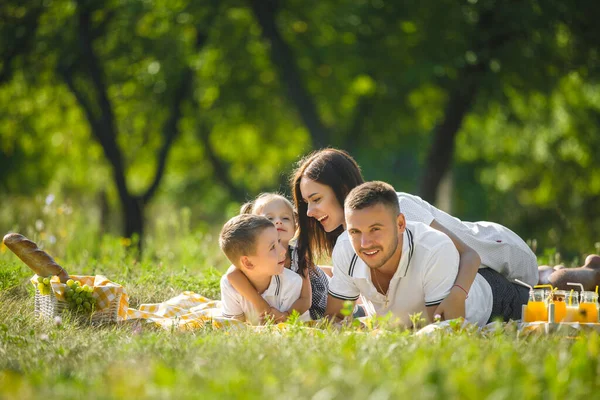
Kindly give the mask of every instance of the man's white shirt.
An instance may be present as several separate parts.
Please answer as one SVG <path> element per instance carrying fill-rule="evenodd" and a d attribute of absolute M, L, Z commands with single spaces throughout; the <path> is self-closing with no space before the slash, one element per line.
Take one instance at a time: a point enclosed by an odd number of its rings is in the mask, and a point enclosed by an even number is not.
<path fill-rule="evenodd" d="M 539 277 L 538 272 L 537 259 L 534 253 L 520 237 L 509 229 L 499 224 L 484 221 L 474 222 L 465 222 L 438 209 L 419 197 L 407 193 L 397 192 L 400 209 L 408 221 L 420 222 L 430 226 L 434 219 L 454 234 L 466 244 L 478 253 L 481 258 L 481 267 L 488 267 L 495 270 L 507 278 L 511 282 L 518 279 L 533 286 L 538 284 Z"/>
<path fill-rule="evenodd" d="M 269 305 L 282 312 L 289 310 L 295 301 L 300 297 L 302 286 L 302 278 L 296 273 L 286 268 L 283 271 L 280 275 L 275 275 L 271 277 L 271 281 L 269 286 L 261 295 Z M 220 282 L 222 315 L 227 318 L 238 318 L 244 315 L 246 320 L 255 325 L 259 322 L 257 313 L 252 304 L 233 288 L 225 273 L 222 277 Z M 227 272 L 232 271 L 236 266 L 231 266 Z"/>
<path fill-rule="evenodd" d="M 427 316 L 426 307 L 440 304 L 449 294 L 458 273 L 459 255 L 455 246 L 448 236 L 422 223 L 407 222 L 403 238 L 402 255 L 397 269 L 390 283 L 387 294 L 388 306 L 385 306 L 386 296 L 378 292 L 371 278 L 370 268 L 354 253 L 347 230 L 338 238 L 333 251 L 333 277 L 330 282 L 329 293 L 333 297 L 344 300 L 357 300 L 361 294 L 368 315 L 383 315 L 390 312 L 399 319 L 402 325 L 411 326 L 410 315 L 420 312 Z M 470 289 L 468 297 L 465 303 L 466 319 L 481 326 L 486 324 L 491 314 L 493 301 L 491 288 L 485 279 L 478 274 Z"/>

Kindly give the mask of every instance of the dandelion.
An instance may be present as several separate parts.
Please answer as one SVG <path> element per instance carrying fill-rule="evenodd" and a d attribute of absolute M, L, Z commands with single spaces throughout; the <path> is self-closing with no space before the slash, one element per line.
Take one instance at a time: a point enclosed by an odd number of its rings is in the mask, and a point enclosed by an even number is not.
<path fill-rule="evenodd" d="M 121 239 L 120 237 L 120 244 L 124 247 L 129 247 L 131 244 L 131 240 L 130 238 L 126 238 L 122 237 Z"/>

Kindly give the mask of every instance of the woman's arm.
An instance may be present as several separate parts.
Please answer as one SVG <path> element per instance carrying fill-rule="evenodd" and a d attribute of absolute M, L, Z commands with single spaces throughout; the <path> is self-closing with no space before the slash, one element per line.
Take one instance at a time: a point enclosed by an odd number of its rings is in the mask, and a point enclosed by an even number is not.
<path fill-rule="evenodd" d="M 226 274 L 226 276 L 229 282 L 238 293 L 239 293 L 254 306 L 259 315 L 271 314 L 271 307 L 257 291 L 256 289 L 244 274 L 240 270 L 236 269 Z"/>
<path fill-rule="evenodd" d="M 465 301 L 471 286 L 474 281 L 481 263 L 480 257 L 476 251 L 471 248 L 449 230 L 439 223 L 434 219 L 431 224 L 431 227 L 444 233 L 452 240 L 459 253 L 460 259 L 458 272 L 455 283 L 446 299 L 438 306 L 434 314 L 440 315 L 444 319 L 451 319 L 465 316 Z"/>

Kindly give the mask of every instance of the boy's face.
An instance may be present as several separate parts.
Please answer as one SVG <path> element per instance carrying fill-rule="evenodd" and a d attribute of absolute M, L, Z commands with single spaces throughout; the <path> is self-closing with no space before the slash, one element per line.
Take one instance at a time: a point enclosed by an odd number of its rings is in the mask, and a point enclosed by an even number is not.
<path fill-rule="evenodd" d="M 261 209 L 259 214 L 264 216 L 273 222 L 279 234 L 279 237 L 284 245 L 289 243 L 289 242 L 293 237 L 295 233 L 295 224 L 293 212 L 287 203 L 280 199 L 276 199 L 265 204 Z"/>
<path fill-rule="evenodd" d="M 265 276 L 271 276 L 281 274 L 284 268 L 286 257 L 286 249 L 281 245 L 277 229 L 274 227 L 264 228 L 257 238 L 256 243 L 256 249 L 254 255 L 247 256 L 248 260 L 252 266 L 248 272 L 256 275 Z"/>

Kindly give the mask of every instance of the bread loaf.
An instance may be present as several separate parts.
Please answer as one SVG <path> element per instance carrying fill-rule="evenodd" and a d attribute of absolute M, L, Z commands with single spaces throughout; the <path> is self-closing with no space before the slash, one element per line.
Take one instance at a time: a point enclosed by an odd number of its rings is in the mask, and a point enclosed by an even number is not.
<path fill-rule="evenodd" d="M 31 269 L 38 275 L 45 277 L 52 275 L 57 275 L 64 284 L 69 278 L 67 272 L 59 265 L 55 261 L 52 257 L 42 250 L 33 242 L 22 235 L 17 233 L 11 233 L 4 236 L 3 243 Z"/>

